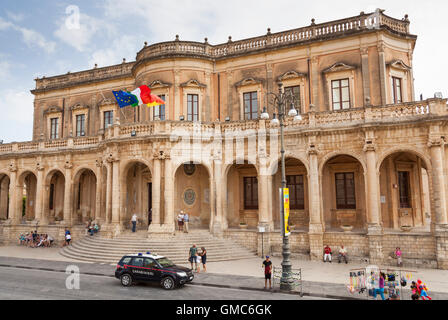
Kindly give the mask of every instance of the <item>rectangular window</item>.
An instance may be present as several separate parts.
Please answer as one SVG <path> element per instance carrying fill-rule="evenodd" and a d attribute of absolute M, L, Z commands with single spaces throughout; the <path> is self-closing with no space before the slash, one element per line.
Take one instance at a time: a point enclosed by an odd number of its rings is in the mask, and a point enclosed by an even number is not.
<path fill-rule="evenodd" d="M 199 121 L 199 108 L 198 103 L 199 99 L 197 94 L 188 94 L 187 97 L 187 121 Z"/>
<path fill-rule="evenodd" d="M 300 90 L 300 86 L 293 86 L 289 87 L 285 87 L 284 92 L 285 90 L 285 94 L 289 92 L 291 92 L 291 93 L 294 97 L 295 98 L 293 102 L 296 109 L 301 110 L 301 103 Z M 291 106 L 287 106 L 288 111 L 290 107 Z"/>
<path fill-rule="evenodd" d="M 355 187 L 354 180 L 354 173 L 335 173 L 336 197 L 336 201 L 337 209 L 356 209 Z"/>
<path fill-rule="evenodd" d="M 347 79 L 333 80 L 332 83 L 332 102 L 333 110 L 337 110 L 348 109 L 351 107 L 350 95 L 349 80 L 347 77 Z"/>
<path fill-rule="evenodd" d="M 258 103 L 257 92 L 251 92 L 247 93 L 244 93 L 243 96 L 244 101 L 245 119 L 248 120 L 254 120 L 258 118 Z"/>
<path fill-rule="evenodd" d="M 292 176 L 288 176 L 286 177 L 287 183 L 287 188 L 289 188 L 290 202 L 290 209 L 293 210 L 304 210 L 305 208 L 304 197 L 304 179 L 303 175 L 296 175 Z"/>
<path fill-rule="evenodd" d="M 106 129 L 112 126 L 113 124 L 113 111 L 105 111 L 104 114 L 104 128 Z"/>
<path fill-rule="evenodd" d="M 161 105 L 159 106 L 155 106 L 154 108 L 154 112 L 153 117 L 155 121 L 157 119 L 163 121 L 165 120 L 165 105 Z M 165 95 L 160 95 L 159 97 L 164 101 L 166 101 L 165 99 Z"/>
<path fill-rule="evenodd" d="M 392 77 L 393 87 L 393 92 L 394 104 L 402 103 L 402 83 L 401 79 L 396 77 Z"/>
<path fill-rule="evenodd" d="M 410 185 L 410 172 L 406 171 L 402 171 L 398 172 L 399 191 L 400 203 L 400 208 L 412 208 L 411 204 Z"/>
<path fill-rule="evenodd" d="M 85 136 L 85 115 L 83 114 L 81 115 L 77 115 L 76 118 L 76 136 L 78 137 Z"/>
<path fill-rule="evenodd" d="M 50 139 L 57 139 L 59 138 L 58 131 L 58 118 L 53 118 L 49 121 L 51 121 L 51 128 L 50 135 Z"/>
<path fill-rule="evenodd" d="M 257 210 L 258 208 L 258 182 L 257 177 L 245 177 L 243 178 L 244 182 L 244 209 L 247 210 Z"/>

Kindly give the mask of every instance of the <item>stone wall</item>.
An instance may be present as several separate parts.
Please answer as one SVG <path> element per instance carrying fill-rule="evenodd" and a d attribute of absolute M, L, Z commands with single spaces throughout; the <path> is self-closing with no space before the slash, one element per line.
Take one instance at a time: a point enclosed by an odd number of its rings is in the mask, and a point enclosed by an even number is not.
<path fill-rule="evenodd" d="M 333 257 L 337 257 L 337 254 L 341 245 L 343 245 L 347 250 L 349 257 L 365 258 L 369 258 L 369 247 L 368 240 L 366 235 L 361 233 L 351 233 L 333 232 L 328 233 L 324 233 L 323 245 L 329 245 L 332 250 L 334 254 Z"/>

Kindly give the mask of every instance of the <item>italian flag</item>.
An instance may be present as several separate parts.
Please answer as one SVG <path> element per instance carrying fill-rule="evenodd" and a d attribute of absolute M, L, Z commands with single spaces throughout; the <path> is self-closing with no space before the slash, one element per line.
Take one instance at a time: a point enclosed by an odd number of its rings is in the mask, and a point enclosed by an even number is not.
<path fill-rule="evenodd" d="M 138 105 L 146 105 L 149 107 L 157 106 L 160 105 L 164 105 L 165 103 L 161 98 L 155 95 L 151 94 L 151 90 L 148 86 L 144 85 L 139 87 L 130 93 L 131 94 L 135 96 L 139 103 Z"/>

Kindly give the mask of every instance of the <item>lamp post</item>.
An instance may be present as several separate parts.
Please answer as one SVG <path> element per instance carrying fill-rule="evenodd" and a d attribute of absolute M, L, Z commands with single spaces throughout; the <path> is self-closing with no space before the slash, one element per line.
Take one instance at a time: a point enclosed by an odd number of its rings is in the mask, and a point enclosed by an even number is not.
<path fill-rule="evenodd" d="M 286 107 L 289 102 L 291 107 L 288 113 L 288 116 L 293 117 L 296 122 L 302 120 L 299 110 L 294 108 L 294 102 L 297 100 L 292 91 L 283 92 L 283 84 L 278 81 L 278 93 L 273 93 L 269 92 L 268 95 L 272 95 L 274 98 L 274 107 L 276 107 L 278 112 L 278 120 L 274 112 L 271 124 L 280 124 L 281 150 L 281 157 L 282 191 L 287 187 L 286 177 L 285 162 L 284 135 L 284 120 L 286 116 Z M 290 253 L 289 237 L 285 233 L 285 229 L 283 226 L 282 234 L 283 238 L 282 255 L 283 259 L 282 264 L 282 274 L 280 282 L 280 290 L 291 291 L 292 289 L 293 281 L 291 272 L 292 266 L 290 259 L 291 251 Z M 267 111 L 265 106 L 260 118 L 265 120 L 269 119 L 269 115 Z M 283 220 L 282 226 L 284 223 L 285 212 L 284 207 L 283 200 L 282 198 L 281 212 L 282 222 Z"/>

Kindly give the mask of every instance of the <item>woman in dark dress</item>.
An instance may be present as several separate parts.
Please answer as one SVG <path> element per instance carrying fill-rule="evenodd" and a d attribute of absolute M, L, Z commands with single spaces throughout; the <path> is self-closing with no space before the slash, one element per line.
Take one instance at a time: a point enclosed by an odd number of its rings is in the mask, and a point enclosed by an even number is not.
<path fill-rule="evenodd" d="M 206 263 L 207 255 L 206 257 L 207 252 L 205 248 L 203 247 L 201 247 L 202 252 L 201 253 L 201 261 L 203 265 L 203 269 L 205 273 L 207 271 L 206 268 Z"/>

